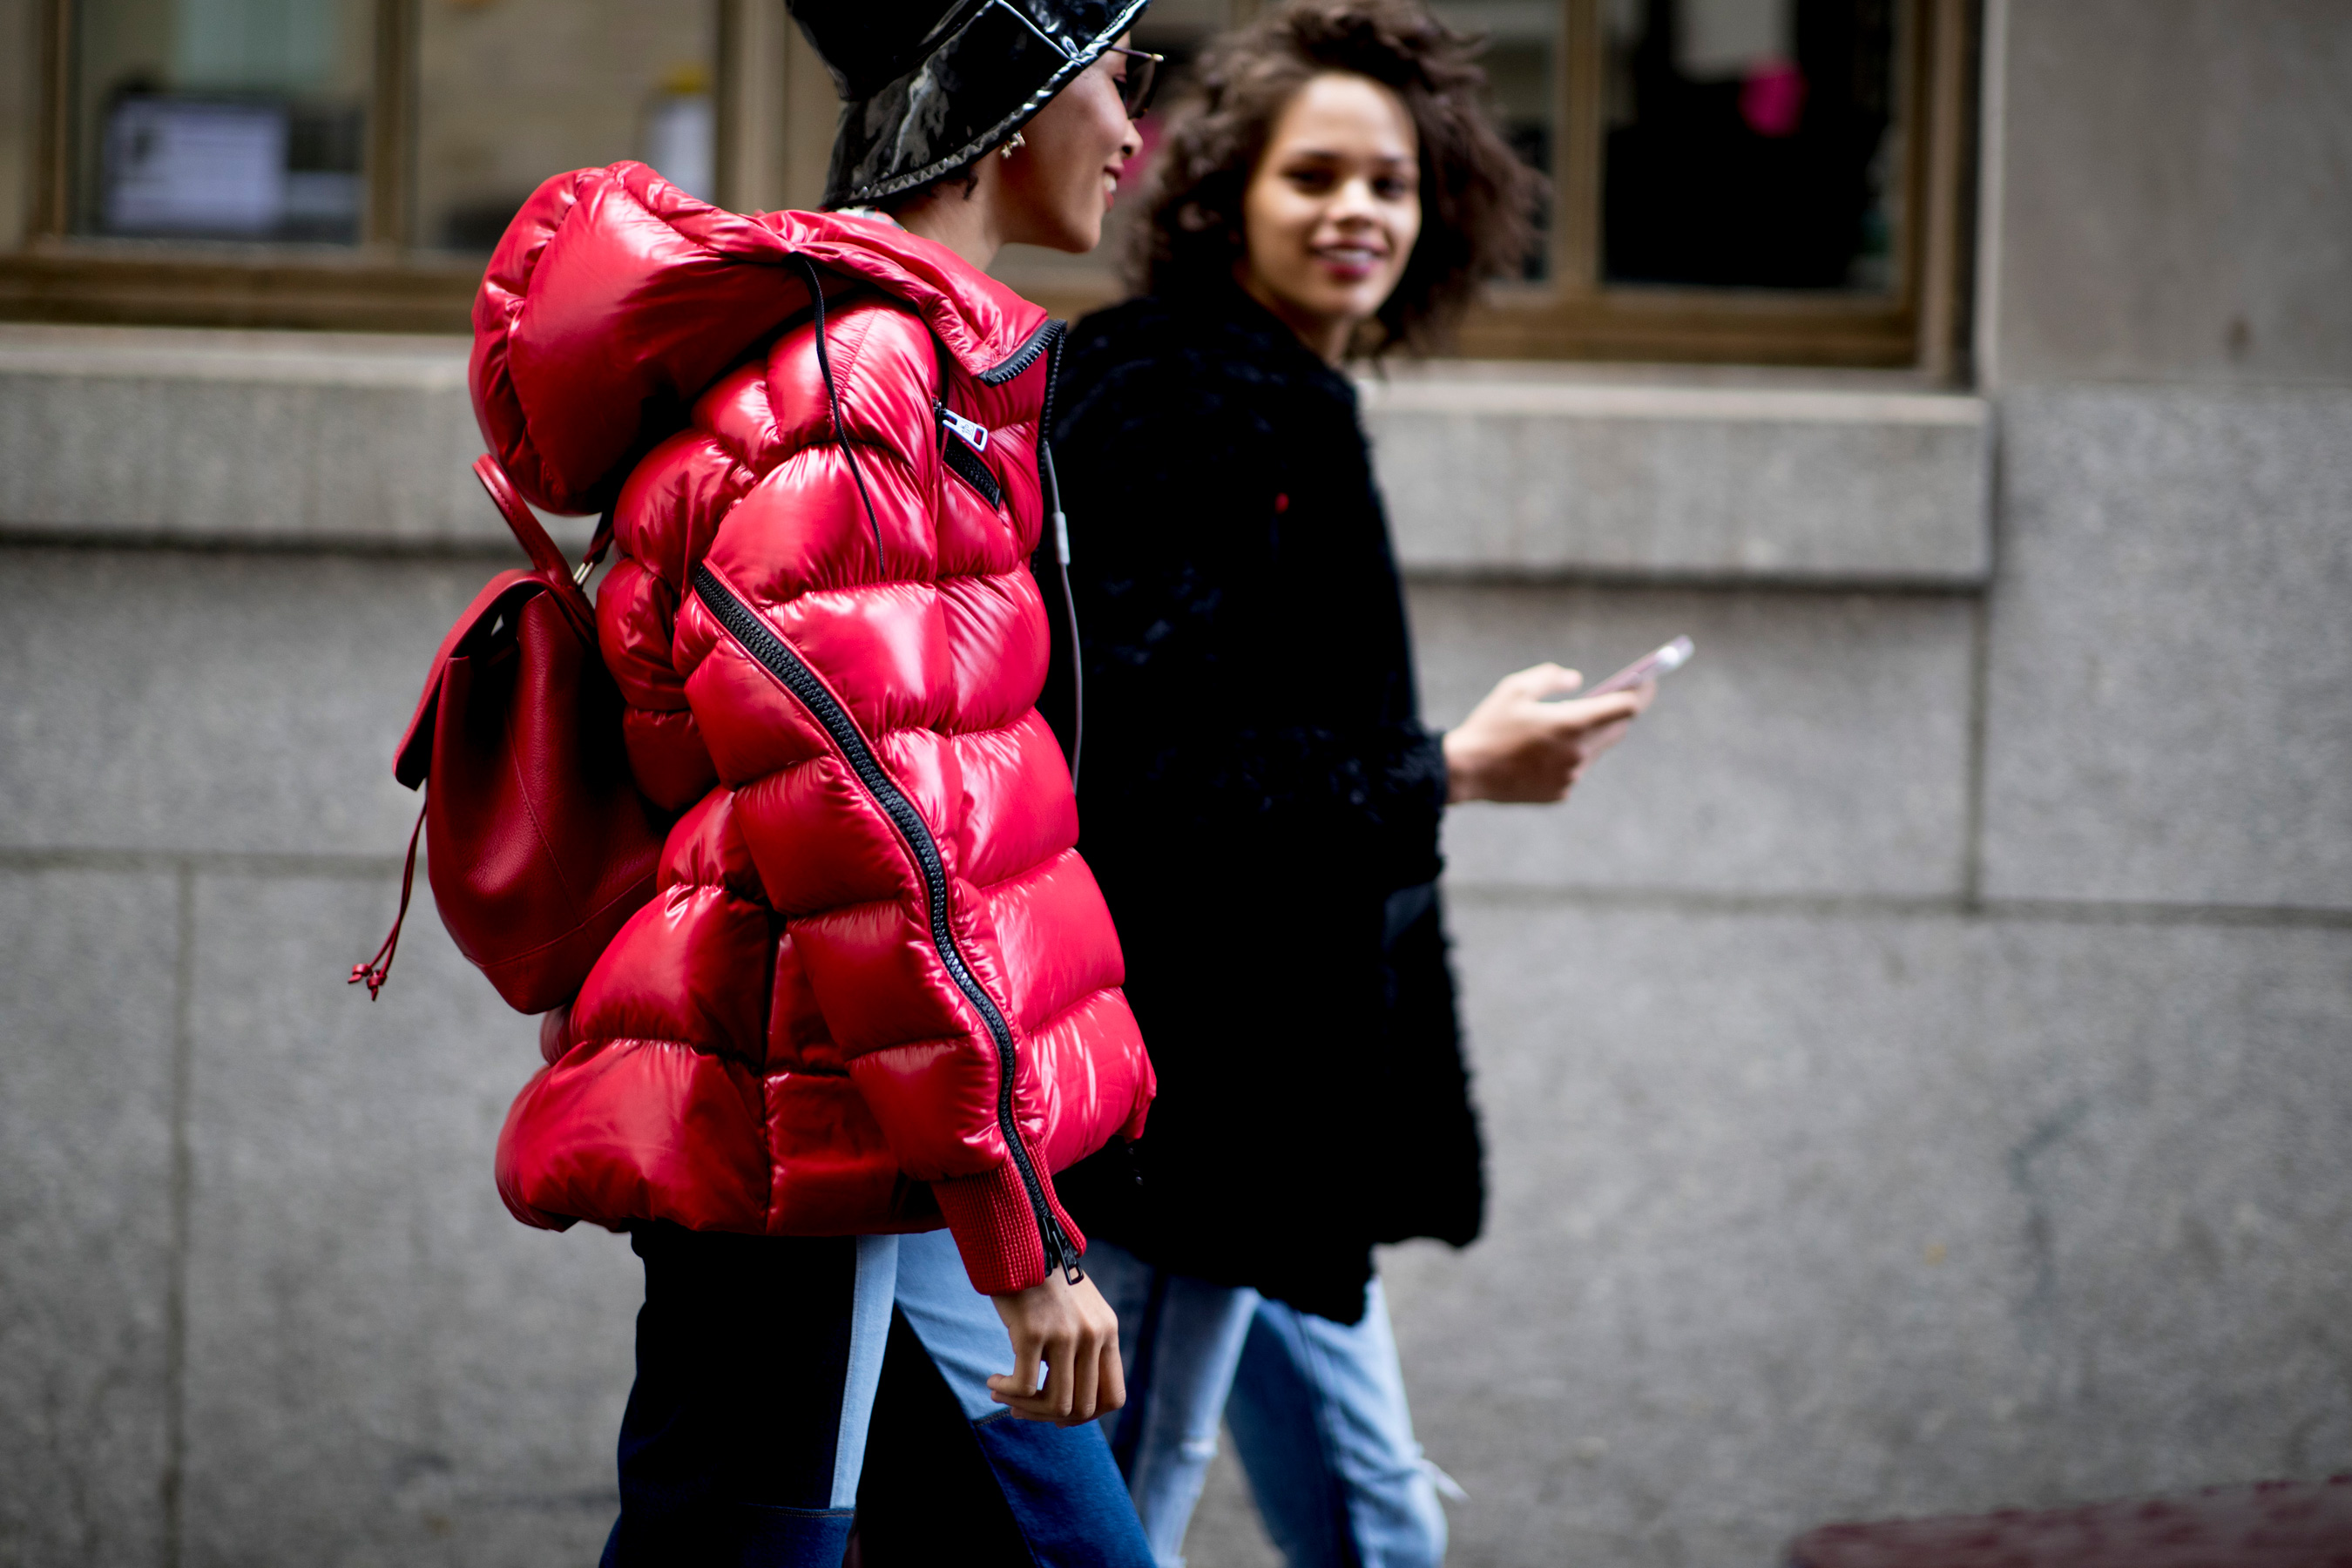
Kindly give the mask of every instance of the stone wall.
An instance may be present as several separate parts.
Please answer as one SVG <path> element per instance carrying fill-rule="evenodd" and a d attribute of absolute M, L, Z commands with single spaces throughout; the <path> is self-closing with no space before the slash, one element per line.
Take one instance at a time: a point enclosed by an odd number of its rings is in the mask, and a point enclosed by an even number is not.
<path fill-rule="evenodd" d="M 1988 163 L 1975 395 L 1787 376 L 1432 369 L 1368 399 L 1406 557 L 1428 708 L 1451 721 L 1500 672 L 1552 657 L 1597 671 L 1686 630 L 1700 656 L 1563 810 L 1467 807 L 1449 826 L 1449 893 L 1492 1152 L 1494 1223 L 1475 1248 L 1401 1247 L 1385 1260 L 1425 1445 L 1471 1497 L 1451 1510 L 1460 1565 L 1768 1563 L 1796 1530 L 1829 1518 L 2044 1502 L 2352 1468 L 2352 310 L 2342 289 L 2352 189 L 2352 24 L 2326 0 L 1998 0 L 1989 7 Z M 535 1045 L 419 908 L 382 1002 L 341 984 L 389 921 L 413 802 L 387 769 L 432 644 L 508 547 L 471 483 L 461 343 L 6 328 L 0 342 L 0 1563 L 534 1564 L 589 1560 L 606 1526 L 638 1276 L 624 1243 L 514 1226 L 488 1184 L 490 1142 Z M 1191 1542 L 1201 1568 L 1271 1561 L 1223 1465 Z"/>
<path fill-rule="evenodd" d="M 1493 1148 L 1495 1223 L 1466 1256 L 1408 1247 L 1386 1262 L 1425 1445 L 1472 1497 L 1452 1511 L 1459 1564 L 1767 1563 L 1795 1529 L 1823 1519 L 2042 1503 L 2352 1468 L 2352 18 L 2339 5 L 2015 2 L 1989 7 L 1989 148 L 1979 314 L 1990 447 L 1972 454 L 1958 410 L 1860 425 L 1666 430 L 1641 420 L 1437 413 L 1446 394 L 1417 386 L 1380 427 L 1402 534 L 1427 568 L 1412 596 L 1433 716 L 1460 715 L 1492 674 L 1549 656 L 1602 668 L 1679 629 L 1701 653 L 1563 811 L 1469 808 L 1451 824 L 1452 900 Z M 1211 1516 L 1222 1563 L 1271 1562 L 1226 1471 Z M 1983 537 L 1959 526 L 1977 456 L 1992 478 Z M 1527 393 L 1526 401 L 1617 396 L 1615 386 Z"/>

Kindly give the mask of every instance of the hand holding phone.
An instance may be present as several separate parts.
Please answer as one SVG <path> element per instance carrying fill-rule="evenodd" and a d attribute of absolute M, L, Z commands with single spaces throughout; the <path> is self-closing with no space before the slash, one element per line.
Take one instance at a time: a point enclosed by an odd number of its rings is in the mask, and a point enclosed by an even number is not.
<path fill-rule="evenodd" d="M 1444 741 L 1449 777 L 1449 801 L 1553 802 L 1560 800 L 1595 758 L 1620 740 L 1645 703 L 1612 704 L 1607 718 L 1580 705 L 1585 700 L 1637 689 L 1687 662 L 1695 646 L 1689 637 L 1679 637 L 1587 690 L 1564 689 L 1570 672 L 1556 664 L 1540 665 L 1507 675 Z"/>
<path fill-rule="evenodd" d="M 1685 664 L 1695 651 L 1695 644 L 1688 636 L 1677 636 L 1673 640 L 1625 667 L 1598 684 L 1572 694 L 1577 699 L 1596 697 L 1631 689 L 1662 678 Z"/>

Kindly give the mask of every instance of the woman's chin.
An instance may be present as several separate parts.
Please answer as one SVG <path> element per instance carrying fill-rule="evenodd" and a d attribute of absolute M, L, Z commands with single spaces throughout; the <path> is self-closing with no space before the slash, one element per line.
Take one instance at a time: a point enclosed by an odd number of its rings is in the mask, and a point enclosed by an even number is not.
<path fill-rule="evenodd" d="M 1050 236 L 1031 241 L 1044 247 L 1066 254 L 1080 255 L 1091 252 L 1100 242 L 1103 228 L 1102 213 L 1090 211 L 1080 215 L 1067 215 L 1055 226 Z"/>
<path fill-rule="evenodd" d="M 1303 302 L 1311 315 L 1327 323 L 1345 321 L 1350 324 L 1363 321 L 1376 312 L 1381 300 L 1361 286 L 1327 287 L 1312 290 L 1312 298 Z"/>

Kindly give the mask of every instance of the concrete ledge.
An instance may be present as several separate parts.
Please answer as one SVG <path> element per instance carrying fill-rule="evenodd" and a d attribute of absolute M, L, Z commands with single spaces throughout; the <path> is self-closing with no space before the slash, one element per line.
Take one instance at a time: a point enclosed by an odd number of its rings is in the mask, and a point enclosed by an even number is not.
<path fill-rule="evenodd" d="M 1426 576 L 1753 579 L 1963 588 L 1981 585 L 1990 573 L 1989 476 L 1991 432 L 1989 405 L 1970 395 L 1799 384 L 1646 384 L 1618 379 L 1514 378 L 1469 367 L 1364 385 L 1364 405 L 1406 571 Z"/>
<path fill-rule="evenodd" d="M 8 325 L 0 329 L 0 532 L 49 538 L 293 546 L 499 549 L 509 536 L 467 469 L 483 448 L 466 391 L 467 339 L 449 337 Z M 557 525 L 557 538 L 577 550 L 593 524 Z"/>
<path fill-rule="evenodd" d="M 1719 579 L 1969 588 L 1982 582 L 1989 567 L 1987 405 L 1974 397 L 1774 378 L 1665 384 L 1460 363 L 1366 384 L 1365 405 L 1406 569 L 1422 576 Z M 0 326 L 0 533 L 36 537 L 337 548 L 500 548 L 507 534 L 467 470 L 481 446 L 465 389 L 466 339 L 450 337 L 111 328 Z M 558 524 L 558 539 L 580 548 L 590 524 Z"/>

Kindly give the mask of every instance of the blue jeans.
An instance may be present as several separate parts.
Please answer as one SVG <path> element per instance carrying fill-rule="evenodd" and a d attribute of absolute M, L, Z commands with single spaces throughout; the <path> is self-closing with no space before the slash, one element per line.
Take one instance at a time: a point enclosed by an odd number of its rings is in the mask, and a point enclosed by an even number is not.
<path fill-rule="evenodd" d="M 1348 1327 L 1265 1299 L 1249 1289 L 1224 1287 L 1156 1268 L 1099 1239 L 1087 1249 L 1086 1267 L 1119 1317 L 1129 1403 L 1103 1421 L 1159 1568 L 1182 1568 L 1182 1538 L 1216 1449 L 1220 1415 L 1228 1426 L 1269 1535 L 1292 1568 L 1435 1568 L 1445 1553 L 1446 1528 L 1433 1474 L 1414 1439 L 1394 1341 L 1380 1282 L 1370 1284 L 1364 1319 Z"/>
<path fill-rule="evenodd" d="M 973 1290 L 949 1234 L 820 1238 L 730 1236 L 656 1224 L 633 1234 L 648 1281 L 637 1333 L 637 1369 L 618 1445 L 622 1510 L 604 1553 L 604 1568 L 838 1568 L 856 1523 L 866 1562 L 1147 1568 L 1150 1553 L 1099 1427 L 1064 1428 L 1014 1419 L 989 1397 L 986 1376 L 1012 1370 L 1012 1342 L 991 1300 Z"/>

